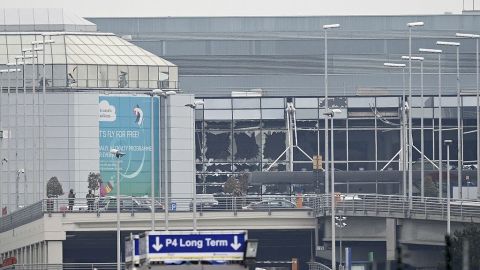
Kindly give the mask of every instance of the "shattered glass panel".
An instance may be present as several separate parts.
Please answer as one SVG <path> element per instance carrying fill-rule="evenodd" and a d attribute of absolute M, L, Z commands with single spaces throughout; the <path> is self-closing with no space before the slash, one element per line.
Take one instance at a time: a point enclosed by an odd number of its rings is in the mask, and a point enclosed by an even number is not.
<path fill-rule="evenodd" d="M 288 195 L 292 194 L 291 189 L 291 185 L 289 184 L 267 184 L 262 186 L 262 193 L 266 195 Z"/>
<path fill-rule="evenodd" d="M 263 131 L 263 161 L 273 161 L 277 159 L 282 153 L 286 148 L 286 131 Z M 280 159 L 281 160 L 286 160 L 286 156 L 284 153 Z"/>
<path fill-rule="evenodd" d="M 268 129 L 285 129 L 286 127 L 286 120 L 265 120 L 264 118 L 263 123 L 263 128 Z"/>
<path fill-rule="evenodd" d="M 279 162 L 277 162 L 277 163 L 273 165 L 269 171 L 286 171 L 287 169 L 287 164 Z M 271 163 L 263 163 L 263 170 L 266 170 L 269 166 L 270 168 Z"/>
<path fill-rule="evenodd" d="M 207 160 L 220 161 L 231 161 L 231 144 L 232 136 L 231 132 L 214 132 L 206 131 L 205 135 L 206 139 L 205 156 Z"/>
<path fill-rule="evenodd" d="M 298 147 L 294 148 L 294 160 L 297 161 L 310 161 L 309 157 L 311 158 L 315 155 L 317 155 L 317 141 L 318 137 L 317 136 L 317 132 L 315 131 L 298 130 L 297 132 L 298 138 Z"/>
<path fill-rule="evenodd" d="M 330 97 L 328 98 L 329 108 L 347 108 L 347 97 Z M 325 106 L 325 98 L 320 98 L 319 101 L 319 106 L 320 108 L 324 108 Z"/>
<path fill-rule="evenodd" d="M 205 146 L 203 144 L 203 139 L 202 132 L 200 131 L 196 131 L 195 134 L 195 146 L 196 158 L 197 162 L 200 162 L 202 159 L 202 155 L 203 151 L 202 151 Z"/>
<path fill-rule="evenodd" d="M 241 161 L 245 162 L 250 161 L 258 161 L 260 157 L 260 148 L 261 140 L 260 131 L 247 131 L 243 132 L 234 132 L 234 146 L 233 144 L 234 159 L 236 161 Z"/>
<path fill-rule="evenodd" d="M 260 163 L 235 163 L 233 166 L 234 172 L 248 172 L 259 171 L 261 166 L 260 167 Z"/>
<path fill-rule="evenodd" d="M 230 130 L 231 128 L 231 122 L 229 121 L 205 121 L 205 129 L 216 130 Z"/>
<path fill-rule="evenodd" d="M 296 124 L 297 128 L 297 129 L 312 130 L 316 130 L 318 127 L 318 121 L 316 120 L 297 120 Z"/>
<path fill-rule="evenodd" d="M 245 130 L 260 129 L 261 124 L 260 120 L 253 120 L 249 121 L 248 120 L 244 121 L 235 121 L 234 123 L 234 127 L 235 131 L 241 130 Z"/>

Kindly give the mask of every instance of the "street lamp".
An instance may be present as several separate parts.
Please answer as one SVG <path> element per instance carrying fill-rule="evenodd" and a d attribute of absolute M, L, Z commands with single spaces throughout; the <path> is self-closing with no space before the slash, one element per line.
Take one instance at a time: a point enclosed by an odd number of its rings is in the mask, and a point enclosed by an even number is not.
<path fill-rule="evenodd" d="M 406 139 L 408 148 L 408 163 L 409 171 L 408 175 L 409 181 L 409 189 L 408 193 L 409 197 L 409 209 L 411 210 L 413 206 L 412 198 L 413 194 L 413 186 L 412 163 L 413 138 L 412 133 L 412 120 L 411 105 L 410 110 L 408 114 L 408 138 Z M 424 22 L 418 21 L 420 22 L 413 22 L 407 23 L 409 34 L 408 38 L 409 40 L 409 53 L 408 57 L 409 69 L 409 89 L 408 102 L 412 105 L 412 59 L 412 44 L 412 28 L 424 26 Z M 423 160 L 423 155 L 422 158 Z"/>
<path fill-rule="evenodd" d="M 345 222 L 347 218 L 348 217 L 340 216 L 336 216 L 335 219 L 336 220 L 335 225 L 337 227 L 340 229 L 340 266 L 341 270 L 343 269 L 343 257 L 342 236 L 342 229 L 348 225 Z"/>
<path fill-rule="evenodd" d="M 153 94 L 164 98 L 164 137 L 164 154 L 163 158 L 165 163 L 164 171 L 165 191 L 165 230 L 168 231 L 169 227 L 169 193 L 168 195 L 169 185 L 168 172 L 167 168 L 168 164 L 168 116 L 167 99 L 169 96 L 176 95 L 176 91 L 168 91 L 160 89 L 155 89 L 151 91 Z M 159 164 L 161 169 L 161 161 L 159 158 Z M 160 118 L 159 116 L 159 130 L 160 128 Z"/>
<path fill-rule="evenodd" d="M 421 131 L 420 129 L 421 134 L 421 138 L 420 140 L 421 144 L 421 148 L 420 152 L 421 156 L 421 196 L 422 202 L 424 195 L 424 128 L 424 121 L 423 114 L 424 102 L 423 95 L 424 91 L 423 86 L 423 65 L 424 57 L 414 56 L 402 56 L 401 58 L 405 60 L 409 60 L 409 64 L 412 60 L 415 61 L 420 61 L 421 83 Z M 410 130 L 409 137 L 410 143 L 409 162 L 409 191 L 410 199 L 409 206 L 411 210 L 413 205 L 412 202 L 412 196 L 413 184 L 412 175 L 413 165 L 412 154 L 414 145 L 412 131 L 413 126 L 412 125 L 412 109 L 410 109 L 409 114 L 409 120 Z M 413 107 L 411 93 L 410 91 L 409 102 Z"/>
<path fill-rule="evenodd" d="M 335 29 L 340 27 L 340 24 L 328 24 L 323 26 L 324 32 L 324 77 L 325 99 L 324 105 L 325 107 L 325 112 L 329 110 L 328 95 L 328 29 Z M 325 118 L 325 132 L 324 136 L 325 154 L 325 193 L 329 192 L 328 191 L 329 167 L 329 161 L 328 132 L 328 120 L 329 119 Z M 335 264 L 332 265 L 332 270 L 335 270 Z"/>
<path fill-rule="evenodd" d="M 460 89 L 460 80 L 459 57 L 459 52 L 460 42 L 453 42 L 437 41 L 436 43 L 437 45 L 455 47 L 456 49 L 456 62 L 457 76 L 456 80 L 457 88 L 457 156 L 458 186 L 460 191 L 458 196 L 463 199 L 462 188 L 462 180 L 463 158 L 463 153 L 462 122 L 462 118 L 460 106 L 461 106 Z"/>
<path fill-rule="evenodd" d="M 33 41 L 32 44 L 36 44 L 37 45 L 42 44 L 44 49 L 42 50 L 43 54 L 42 59 L 43 68 L 42 87 L 42 132 L 41 130 L 42 136 L 42 178 L 44 182 L 45 180 L 45 171 L 46 163 L 45 154 L 46 150 L 45 125 L 45 114 L 46 92 L 46 65 L 45 61 L 46 45 L 55 43 L 55 41 L 50 39 L 47 40 L 46 37 L 47 34 L 42 34 L 42 41 Z M 53 74 L 53 69 L 52 72 Z"/>
<path fill-rule="evenodd" d="M 190 108 L 192 109 L 193 129 L 193 170 L 195 173 L 193 177 L 192 190 L 192 196 L 193 222 L 193 231 L 197 232 L 197 217 L 196 210 L 197 206 L 196 189 L 196 146 L 195 125 L 195 109 L 199 106 L 203 106 L 205 101 L 201 100 L 195 100 L 194 102 L 190 104 L 186 104 L 185 106 Z"/>
<path fill-rule="evenodd" d="M 26 55 L 27 52 L 31 52 L 31 49 L 24 49 L 25 50 L 22 50 L 21 60 L 22 58 L 23 68 L 23 99 L 23 147 L 24 152 L 23 155 L 24 159 L 23 160 L 23 166 L 26 170 L 27 166 L 26 161 L 27 157 L 26 138 L 27 131 L 26 126 L 26 98 L 27 100 L 26 93 L 26 76 L 25 72 L 26 68 L 26 60 L 31 58 L 33 62 L 35 57 L 32 55 Z M 31 200 L 35 201 L 35 197 L 33 197 L 36 194 L 32 194 L 33 199 Z M 26 177 L 26 173 L 25 172 L 24 177 Z M 33 186 L 34 188 L 35 186 L 35 182 Z"/>
<path fill-rule="evenodd" d="M 450 183 L 450 163 L 449 165 L 450 159 L 450 145 L 451 145 L 453 141 L 451 140 L 444 140 L 444 144 L 446 145 L 447 149 L 447 235 L 450 236 L 451 229 L 451 225 L 450 206 L 450 188 L 451 190 Z"/>
<path fill-rule="evenodd" d="M 111 149 L 110 152 L 117 160 L 116 164 L 117 174 L 117 179 L 116 183 L 117 195 L 116 201 L 117 207 L 116 216 L 117 222 L 117 226 L 116 230 L 117 234 L 117 270 L 121 270 L 121 260 L 120 243 L 121 239 L 120 232 L 120 158 L 124 156 L 126 154 L 117 149 Z"/>
<path fill-rule="evenodd" d="M 439 163 L 438 167 L 439 173 L 439 198 L 443 198 L 443 178 L 442 161 L 443 163 L 442 154 L 442 128 L 443 130 L 442 123 L 442 96 L 441 89 L 442 83 L 441 85 L 442 80 L 441 71 L 441 58 L 442 50 L 436 49 L 420 48 L 419 51 L 420 52 L 432 54 L 438 54 L 438 104 L 439 112 L 438 117 L 439 121 L 438 125 L 439 129 L 438 149 Z"/>
<path fill-rule="evenodd" d="M 3 92 L 4 82 L 4 78 L 3 74 L 6 73 L 8 73 L 8 69 L 4 69 L 0 70 L 0 128 L 2 132 L 4 132 L 3 125 L 3 120 L 2 122 L 3 116 Z M 3 198 L 0 198 L 0 210 L 3 210 Z M 8 160 L 5 158 L 1 160 L 1 165 L 3 165 L 5 159 L 5 162 Z M 8 202 L 8 196 L 7 198 L 7 204 Z M 0 187 L 1 185 L 1 180 L 0 182 Z M 7 188 L 8 186 L 8 181 L 7 183 Z M 0 191 L 0 195 L 2 194 Z M 0 176 L 1 178 L 1 174 Z"/>
<path fill-rule="evenodd" d="M 25 170 L 23 169 L 18 169 L 16 172 L 16 190 L 15 188 L 16 194 L 16 210 L 20 209 L 19 208 L 19 196 L 20 198 L 19 192 L 19 188 L 20 174 L 24 174 L 25 172 Z M 24 207 L 26 204 L 26 192 L 24 189 Z"/>
<path fill-rule="evenodd" d="M 331 158 L 330 163 L 331 161 L 331 189 L 330 187 L 331 193 L 331 215 L 332 245 L 332 269 L 336 269 L 335 241 L 335 191 L 334 186 L 335 180 L 334 175 L 335 177 L 334 154 L 334 142 L 333 138 L 334 134 L 333 121 L 335 114 L 343 112 L 339 109 L 333 109 L 323 114 L 329 118 L 330 118 L 331 124 L 331 150 L 332 148 Z M 325 134 L 329 131 L 326 129 Z"/>
<path fill-rule="evenodd" d="M 3 216 L 3 199 L 1 191 L 0 194 L 0 217 Z M 7 158 L 3 158 L 0 162 L 1 167 L 3 168 L 3 164 L 6 163 L 8 163 L 8 159 Z M 1 175 L 2 174 L 0 171 L 0 186 L 2 186 Z M 0 70 L 0 74 L 3 73 L 2 70 Z M 2 89 L 1 89 L 2 91 L 4 90 Z M 8 197 L 8 194 L 7 195 Z"/>
<path fill-rule="evenodd" d="M 480 198 L 480 131 L 479 133 L 480 127 L 480 102 L 479 75 L 479 43 L 480 35 L 474 34 L 460 33 L 456 33 L 457 38 L 458 37 L 467 38 L 471 38 L 476 39 L 476 97 L 477 131 L 477 198 Z"/>
<path fill-rule="evenodd" d="M 400 134 L 401 148 L 400 155 L 402 172 L 403 190 L 403 196 L 406 198 L 407 183 L 406 178 L 406 161 L 405 163 L 406 155 L 406 117 L 406 108 L 407 108 L 405 100 L 405 70 L 406 64 L 390 63 L 384 63 L 384 66 L 388 68 L 401 68 L 402 70 L 403 87 L 402 88 L 402 99 L 401 110 L 402 114 L 401 121 L 401 129 Z M 400 167 L 400 161 L 399 163 L 399 169 Z"/>

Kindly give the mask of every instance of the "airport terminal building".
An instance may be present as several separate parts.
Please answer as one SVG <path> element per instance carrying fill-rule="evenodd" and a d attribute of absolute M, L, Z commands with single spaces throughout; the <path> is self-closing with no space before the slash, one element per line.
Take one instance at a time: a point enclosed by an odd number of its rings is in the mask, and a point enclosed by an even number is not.
<path fill-rule="evenodd" d="M 165 191 L 164 180 L 168 181 L 171 200 L 192 198 L 195 180 L 197 193 L 224 195 L 224 183 L 230 178 L 249 174 L 249 194 L 323 193 L 327 188 L 322 164 L 314 164 L 319 157 L 326 159 L 325 134 L 333 129 L 328 148 L 334 155 L 336 192 L 402 195 L 406 191 L 407 149 L 411 146 L 413 195 L 438 196 L 440 187 L 446 195 L 445 178 L 440 186 L 439 167 L 455 169 L 452 185 L 466 187 L 458 196 L 477 199 L 478 137 L 478 82 L 475 39 L 456 38 L 456 32 L 478 33 L 480 16 L 473 13 L 454 15 L 386 16 L 115 18 L 80 18 L 65 11 L 53 9 L 0 10 L 0 204 L 2 211 L 0 222 L 0 259 L 16 258 L 21 263 L 82 263 L 98 254 L 105 254 L 101 262 L 112 262 L 116 258 L 113 246 L 115 241 L 113 213 L 56 212 L 48 213 L 43 209 L 31 216 L 22 214 L 36 209 L 35 202 L 48 197 L 66 199 L 70 188 L 82 199 L 91 190 L 98 196 L 115 195 L 117 168 L 121 179 L 121 194 L 129 196 L 149 196 L 152 178 L 157 195 Z M 303 263 L 319 254 L 316 240 L 329 241 L 328 221 L 307 208 L 282 214 L 221 211 L 199 215 L 204 230 L 245 229 L 269 248 L 259 257 L 282 260 L 293 254 Z M 386 264 L 394 260 L 394 249 L 397 239 L 388 239 L 388 233 L 405 228 L 407 236 L 414 235 L 404 244 L 413 250 L 425 244 L 429 256 L 439 255 L 443 240 L 415 243 L 418 224 L 425 230 L 443 232 L 443 220 L 411 221 L 405 218 L 375 217 L 360 217 L 358 222 L 364 224 L 376 239 L 351 238 L 357 260 L 368 258 L 362 245 L 376 251 L 381 262 Z M 150 214 L 122 212 L 122 234 L 149 230 Z M 172 227 L 179 230 L 191 230 L 191 209 L 178 209 L 172 216 Z M 423 61 L 412 61 L 410 98 L 409 62 L 400 57 L 409 55 L 409 22 L 423 21 L 426 25 L 411 29 L 412 55 L 424 57 Z M 100 173 L 99 187 L 89 186 L 90 173 Z M 461 42 L 457 48 L 436 45 L 437 41 Z M 447 148 L 442 145 L 444 139 L 450 139 L 450 165 L 446 164 Z M 126 152 L 118 162 L 109 150 L 113 148 Z M 442 50 L 441 54 L 419 52 L 420 48 Z M 323 30 L 322 25 L 337 23 L 341 28 Z M 407 65 L 403 68 L 386 67 L 386 62 Z M 195 100 L 202 100 L 204 104 L 192 109 Z M 331 120 L 326 114 L 336 111 Z M 423 253 L 416 253 L 419 262 Z"/>
<path fill-rule="evenodd" d="M 196 110 L 196 139 L 197 191 L 208 193 L 222 192 L 222 185 L 230 176 L 255 171 L 312 171 L 312 158 L 316 155 L 324 156 L 325 67 L 328 69 L 328 91 L 330 107 L 342 110 L 334 116 L 334 163 L 339 175 L 343 172 L 353 172 L 344 177 L 338 176 L 336 190 L 346 192 L 399 193 L 403 187 L 400 178 L 382 188 L 381 179 L 357 180 L 363 171 L 395 171 L 402 167 L 401 155 L 397 155 L 401 147 L 402 94 L 407 95 L 407 106 L 411 106 L 413 144 L 417 150 L 412 150 L 413 170 L 420 170 L 421 150 L 425 153 L 425 170 L 435 170 L 439 162 L 439 119 L 442 119 L 442 140 L 452 139 L 451 164 L 458 168 L 458 137 L 460 132 L 464 170 L 476 169 L 477 163 L 477 93 L 475 39 L 461 39 L 454 37 L 457 32 L 476 33 L 480 17 L 473 12 L 458 15 L 384 16 L 264 17 L 107 18 L 87 18 L 102 31 L 112 32 L 153 53 L 178 65 L 180 86 L 183 91 L 205 101 L 205 106 Z M 412 29 L 412 55 L 424 57 L 424 62 L 412 61 L 412 99 L 408 100 L 409 83 L 408 62 L 400 58 L 409 54 L 407 22 L 423 21 L 426 25 Z M 459 97 L 457 97 L 456 48 L 436 45 L 436 41 L 456 41 L 461 43 L 459 50 Z M 328 52 L 325 66 L 325 33 L 321 25 L 339 23 L 341 28 L 328 30 Z M 463 185 L 476 186 L 476 174 L 472 171 L 463 173 Z M 419 53 L 420 48 L 442 49 L 439 80 L 438 54 Z M 252 188 L 251 192 L 276 193 L 279 189 L 267 186 L 260 190 Z M 406 64 L 405 70 L 385 67 L 384 62 Z M 307 187 L 290 187 L 291 191 L 313 190 Z M 442 161 L 446 161 L 446 148 L 442 147 Z M 287 110 L 289 103 L 294 109 L 294 115 Z M 438 173 L 430 177 L 438 183 Z M 420 179 L 416 177 L 414 181 L 418 187 Z M 293 145 L 293 151 L 283 151 Z M 288 133 L 294 134 L 290 142 Z"/>

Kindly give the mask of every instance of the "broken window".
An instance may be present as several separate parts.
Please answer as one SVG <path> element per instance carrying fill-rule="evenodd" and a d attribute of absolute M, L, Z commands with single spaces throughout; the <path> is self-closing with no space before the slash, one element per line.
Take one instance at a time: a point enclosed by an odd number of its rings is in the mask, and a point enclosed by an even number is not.
<path fill-rule="evenodd" d="M 264 131 L 263 159 L 266 161 L 274 161 L 285 151 L 286 147 L 286 132 L 282 131 Z M 280 160 L 285 160 L 287 155 L 283 154 Z"/>
<path fill-rule="evenodd" d="M 241 172 L 248 172 L 259 171 L 260 169 L 260 163 L 235 163 L 233 168 L 236 173 Z"/>
<path fill-rule="evenodd" d="M 224 161 L 231 160 L 231 132 L 210 132 L 206 131 L 206 144 L 205 155 L 206 159 L 210 160 L 211 159 L 215 161 Z"/>
<path fill-rule="evenodd" d="M 234 137 L 235 142 L 233 147 L 234 153 L 234 159 L 237 161 L 255 161 L 259 159 L 260 149 L 260 142 L 261 140 L 259 131 L 256 132 L 252 131 L 248 131 L 244 132 L 235 132 Z"/>

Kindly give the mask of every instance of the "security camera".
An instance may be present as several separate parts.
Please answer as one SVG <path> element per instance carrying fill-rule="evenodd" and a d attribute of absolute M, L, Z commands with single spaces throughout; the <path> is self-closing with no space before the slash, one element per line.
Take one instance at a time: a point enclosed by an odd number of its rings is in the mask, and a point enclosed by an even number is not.
<path fill-rule="evenodd" d="M 19 172 L 21 173 L 25 173 L 25 170 L 24 169 L 20 169 Z"/>
<path fill-rule="evenodd" d="M 125 155 L 126 154 L 117 149 L 112 149 L 111 148 L 110 153 L 116 156 L 117 158 L 121 157 Z"/>

